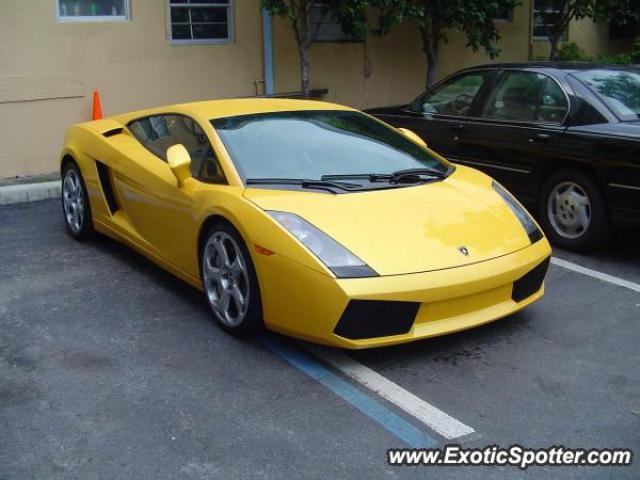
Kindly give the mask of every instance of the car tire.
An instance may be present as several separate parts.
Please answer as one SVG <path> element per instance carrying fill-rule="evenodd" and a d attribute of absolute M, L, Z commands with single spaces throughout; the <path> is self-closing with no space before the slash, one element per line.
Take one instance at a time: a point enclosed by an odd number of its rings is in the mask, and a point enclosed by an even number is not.
<path fill-rule="evenodd" d="M 229 223 L 219 222 L 209 228 L 204 238 L 200 255 L 201 280 L 206 299 L 217 323 L 225 331 L 236 336 L 251 336 L 261 331 L 264 327 L 260 290 L 253 262 L 245 243 L 240 234 Z"/>
<path fill-rule="evenodd" d="M 62 189 L 61 198 L 63 215 L 67 232 L 74 240 L 83 241 L 92 238 L 95 232 L 93 226 L 92 215 L 89 198 L 84 180 L 80 171 L 76 163 L 70 160 L 64 167 L 62 174 Z"/>
<path fill-rule="evenodd" d="M 598 184 L 588 173 L 578 170 L 569 169 L 555 172 L 543 186 L 540 197 L 538 211 L 541 225 L 547 236 L 554 245 L 568 250 L 582 252 L 594 250 L 606 244 L 610 237 L 611 231 L 605 199 Z"/>

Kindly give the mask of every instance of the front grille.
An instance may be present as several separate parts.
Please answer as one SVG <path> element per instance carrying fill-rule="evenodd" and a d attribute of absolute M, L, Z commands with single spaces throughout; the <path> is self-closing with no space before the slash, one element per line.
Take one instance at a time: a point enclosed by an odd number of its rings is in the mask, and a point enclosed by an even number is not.
<path fill-rule="evenodd" d="M 514 301 L 519 302 L 529 297 L 537 292 L 541 287 L 543 282 L 550 262 L 550 258 L 548 258 L 535 267 L 522 277 L 513 283 L 512 298 Z"/>
<path fill-rule="evenodd" d="M 347 306 L 334 330 L 335 334 L 348 339 L 363 339 L 404 334 L 410 331 L 421 303 L 414 302 L 386 301 L 352 300 Z"/>

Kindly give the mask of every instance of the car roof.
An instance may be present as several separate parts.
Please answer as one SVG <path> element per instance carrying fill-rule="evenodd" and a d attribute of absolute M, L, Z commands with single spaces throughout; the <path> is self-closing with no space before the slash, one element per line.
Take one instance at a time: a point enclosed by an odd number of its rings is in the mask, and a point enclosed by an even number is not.
<path fill-rule="evenodd" d="M 552 70 L 557 70 L 569 72 L 584 70 L 602 69 L 621 70 L 632 70 L 637 71 L 640 66 L 634 65 L 629 65 L 625 66 L 600 63 L 582 62 L 564 62 L 542 61 L 536 62 L 521 62 L 499 63 L 494 63 L 477 65 L 465 68 L 459 71 L 465 71 L 479 69 L 506 69 L 510 68 Z"/>
<path fill-rule="evenodd" d="M 240 115 L 287 111 L 322 110 L 338 110 L 349 111 L 353 109 L 342 105 L 326 102 L 311 100 L 305 100 L 274 98 L 254 98 L 240 98 L 202 101 L 165 106 L 125 113 L 111 117 L 116 121 L 126 124 L 132 120 L 153 115 L 174 113 L 187 115 L 206 120 Z"/>

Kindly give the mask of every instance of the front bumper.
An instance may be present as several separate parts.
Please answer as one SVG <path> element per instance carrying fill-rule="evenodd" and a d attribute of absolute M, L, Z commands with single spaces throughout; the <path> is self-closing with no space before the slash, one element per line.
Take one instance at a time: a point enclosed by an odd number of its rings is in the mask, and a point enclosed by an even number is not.
<path fill-rule="evenodd" d="M 259 270 L 266 327 L 279 332 L 323 344 L 352 349 L 377 347 L 402 343 L 468 329 L 509 315 L 527 306 L 542 297 L 544 290 L 543 279 L 551 249 L 545 238 L 528 247 L 505 256 L 467 266 L 421 273 L 357 279 L 335 279 L 309 269 L 277 255 L 263 258 Z M 387 322 L 386 327 L 374 326 L 376 305 L 381 306 L 388 302 L 398 302 L 403 316 L 397 322 L 406 322 L 400 334 Z M 371 337 L 367 333 L 367 316 L 358 319 L 358 328 L 339 328 L 339 322 L 357 303 L 369 305 L 355 309 L 371 313 Z M 395 311 L 392 307 L 379 317 L 383 320 Z M 414 317 L 407 324 L 406 315 Z M 374 302 L 351 302 L 361 300 Z"/>

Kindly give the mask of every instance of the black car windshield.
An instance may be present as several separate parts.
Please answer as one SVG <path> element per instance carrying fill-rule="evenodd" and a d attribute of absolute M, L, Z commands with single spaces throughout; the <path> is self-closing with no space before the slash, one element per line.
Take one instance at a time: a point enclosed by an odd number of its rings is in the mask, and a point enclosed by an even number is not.
<path fill-rule="evenodd" d="M 615 70 L 595 69 L 576 73 L 573 75 L 585 84 L 598 95 L 601 100 L 623 121 L 630 121 L 637 120 L 640 116 L 640 74 L 638 73 L 625 70 Z"/>
<path fill-rule="evenodd" d="M 420 168 L 436 170 L 444 175 L 450 169 L 425 150 L 396 130 L 362 113 L 351 111 L 329 110 L 304 110 L 253 114 L 215 119 L 211 122 L 222 140 L 243 180 L 275 178 L 319 179 L 327 175 L 369 174 L 390 174 L 399 170 Z"/>

